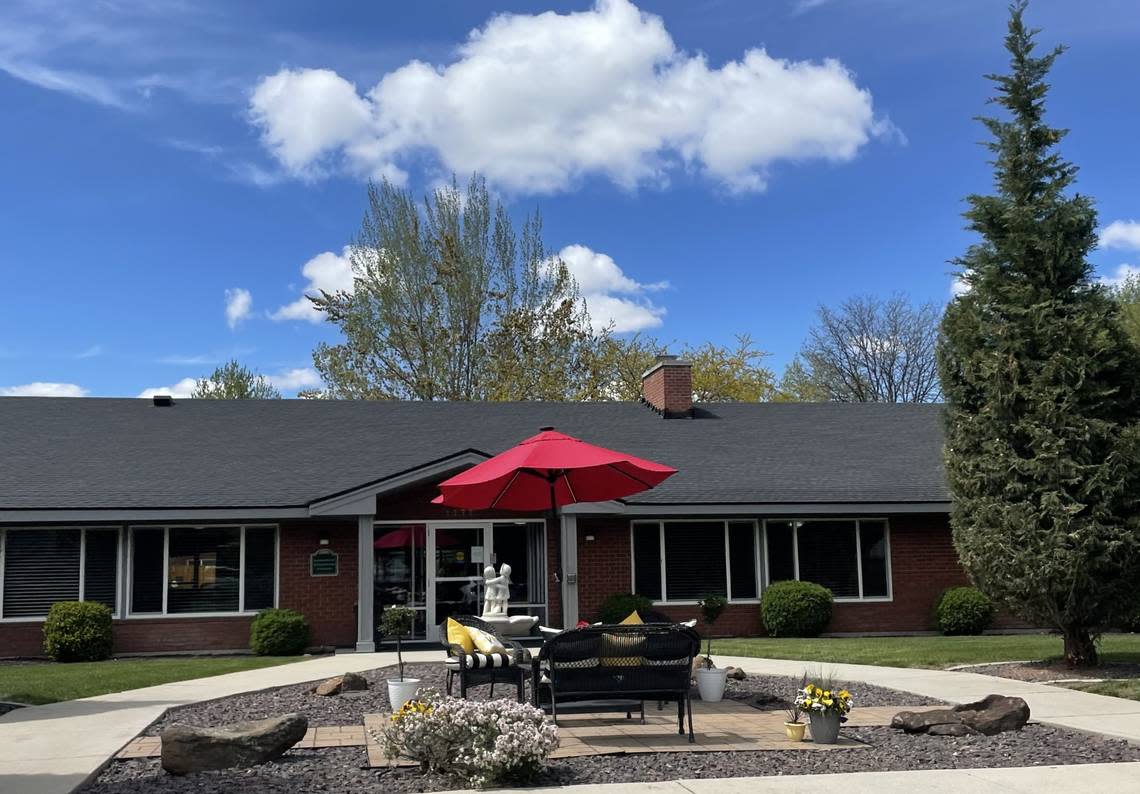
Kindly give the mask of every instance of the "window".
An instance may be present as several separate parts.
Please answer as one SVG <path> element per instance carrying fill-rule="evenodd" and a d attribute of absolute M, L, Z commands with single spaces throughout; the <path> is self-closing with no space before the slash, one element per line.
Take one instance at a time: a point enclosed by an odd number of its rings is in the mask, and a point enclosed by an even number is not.
<path fill-rule="evenodd" d="M 889 598 L 889 547 L 887 525 L 885 520 L 822 520 L 765 521 L 767 569 L 767 583 L 793 579 L 815 582 L 831 590 L 837 599 Z"/>
<path fill-rule="evenodd" d="M 52 604 L 61 601 L 88 600 L 105 604 L 117 613 L 117 603 L 120 532 L 118 528 L 14 528 L 0 531 L 3 553 L 0 557 L 0 593 L 0 617 L 7 619 L 33 619 L 45 617 Z"/>
<path fill-rule="evenodd" d="M 270 526 L 174 526 L 170 527 L 136 527 L 131 530 L 131 615 L 164 614 L 173 615 L 190 614 L 244 613 L 272 607 L 276 600 L 277 552 L 277 528 Z"/>
<path fill-rule="evenodd" d="M 756 521 L 694 520 L 679 520 L 659 522 L 634 522 L 631 529 L 634 591 L 656 601 L 675 602 L 695 601 L 707 594 L 719 594 L 734 600 L 756 600 L 759 591 L 758 570 L 759 529 Z"/>

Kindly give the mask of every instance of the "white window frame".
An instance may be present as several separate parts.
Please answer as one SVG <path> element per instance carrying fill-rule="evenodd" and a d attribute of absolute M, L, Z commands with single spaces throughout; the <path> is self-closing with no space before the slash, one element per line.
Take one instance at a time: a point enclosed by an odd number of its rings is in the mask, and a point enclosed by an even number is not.
<path fill-rule="evenodd" d="M 0 527 L 0 623 L 43 622 L 48 615 L 13 617 L 3 617 L 4 582 L 8 532 L 12 530 L 48 531 L 69 530 L 80 530 L 80 546 L 78 580 L 78 600 L 85 601 L 86 538 L 87 531 L 116 531 L 116 572 L 115 605 L 111 614 L 114 619 L 122 618 L 123 608 L 122 597 L 123 557 L 122 552 L 124 535 L 122 526 L 115 525 L 82 526 L 70 525 L 59 526 L 20 526 Z"/>
<path fill-rule="evenodd" d="M 246 556 L 246 529 L 274 529 L 274 591 L 272 608 L 277 607 L 279 601 L 281 566 L 280 561 L 281 533 L 279 524 L 265 523 L 238 524 L 234 523 L 210 524 L 131 525 L 127 527 L 128 549 L 126 569 L 129 573 L 126 591 L 126 602 L 124 606 L 124 618 L 130 620 L 200 618 L 254 616 L 261 610 L 246 610 L 244 589 Z M 170 529 L 203 529 L 236 528 L 240 530 L 238 602 L 238 611 L 183 612 L 168 613 L 170 537 Z M 163 570 L 162 612 L 134 612 L 129 608 L 133 602 L 134 534 L 136 530 L 163 530 Z"/>
<path fill-rule="evenodd" d="M 753 538 L 755 590 L 758 594 L 762 593 L 763 582 L 761 563 L 761 544 L 764 539 L 761 529 L 761 522 L 754 518 L 742 517 L 713 518 L 690 518 L 639 520 L 630 521 L 630 553 L 631 583 L 630 592 L 636 592 L 636 567 L 634 551 L 634 530 L 636 526 L 657 526 L 659 534 L 659 573 L 661 585 L 661 599 L 655 600 L 654 604 L 665 606 L 684 606 L 697 604 L 699 600 L 689 599 L 669 600 L 666 579 L 665 523 L 706 523 L 721 522 L 723 526 L 724 557 L 727 601 L 733 604 L 759 604 L 759 597 L 733 599 L 730 563 L 729 524 L 743 523 L 753 525 Z"/>
<path fill-rule="evenodd" d="M 785 524 L 790 522 L 793 532 L 792 541 L 794 574 L 796 581 L 800 580 L 798 531 L 801 525 L 823 521 L 830 522 L 842 521 L 855 523 L 855 538 L 857 577 L 860 596 L 834 596 L 835 603 L 885 603 L 893 601 L 893 588 L 891 530 L 890 521 L 885 517 L 828 517 L 807 518 L 777 518 L 763 520 L 763 546 L 764 554 L 763 585 L 765 589 L 771 584 L 767 546 L 767 531 L 769 522 Z M 861 522 L 883 523 L 884 528 L 885 560 L 887 596 L 864 596 L 861 545 Z"/>

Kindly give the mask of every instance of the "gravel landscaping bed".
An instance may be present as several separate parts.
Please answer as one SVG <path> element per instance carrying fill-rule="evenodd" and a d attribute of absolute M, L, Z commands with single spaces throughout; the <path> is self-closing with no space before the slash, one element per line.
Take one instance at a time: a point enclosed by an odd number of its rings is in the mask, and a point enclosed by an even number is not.
<path fill-rule="evenodd" d="M 703 778 L 905 770 L 1006 767 L 1136 761 L 1140 760 L 1140 749 L 1120 740 L 1109 740 L 1031 723 L 1021 731 L 994 736 L 944 737 L 902 734 L 886 727 L 844 728 L 844 734 L 869 744 L 863 748 L 826 751 L 779 751 L 643 754 L 586 757 L 554 760 L 535 784 L 546 786 Z M 206 773 L 179 778 L 164 774 L 156 759 L 113 762 L 96 781 L 82 790 L 87 794 L 142 794 L 240 791 L 244 794 L 271 794 L 314 790 L 328 794 L 357 794 L 364 789 L 391 792 L 437 791 L 457 788 L 455 781 L 435 776 L 424 776 L 412 768 L 367 770 L 364 748 L 332 748 L 324 750 L 294 750 L 278 761 L 248 770 Z"/>
<path fill-rule="evenodd" d="M 1073 669 L 1059 662 L 1025 662 L 1023 663 L 1005 663 L 970 667 L 966 672 L 976 673 L 1029 682 L 1048 682 L 1060 680 L 1089 679 L 1119 679 L 1140 677 L 1140 663 L 1106 663 L 1094 668 Z"/>
<path fill-rule="evenodd" d="M 209 726 L 263 718 L 291 712 L 303 713 L 312 725 L 360 725 L 365 714 L 389 711 L 386 679 L 396 675 L 395 667 L 385 667 L 361 673 L 369 682 L 369 690 L 359 694 L 324 697 L 311 694 L 313 683 L 256 691 L 173 709 L 146 729 L 143 735 L 156 735 L 164 728 L 176 722 L 198 726 Z M 757 700 L 756 706 L 763 709 L 783 709 L 800 683 L 799 678 L 772 676 L 750 676 L 743 681 L 729 680 L 725 696 L 734 700 Z M 855 696 L 856 706 L 896 705 L 905 706 L 940 705 L 938 701 L 912 694 L 861 683 L 844 684 Z M 443 664 L 407 664 L 404 671 L 408 677 L 421 679 L 424 685 L 444 691 L 445 673 Z M 480 686 L 468 691 L 471 699 L 487 699 L 490 687 Z M 513 697 L 514 689 L 511 685 L 496 685 L 496 697 Z"/>

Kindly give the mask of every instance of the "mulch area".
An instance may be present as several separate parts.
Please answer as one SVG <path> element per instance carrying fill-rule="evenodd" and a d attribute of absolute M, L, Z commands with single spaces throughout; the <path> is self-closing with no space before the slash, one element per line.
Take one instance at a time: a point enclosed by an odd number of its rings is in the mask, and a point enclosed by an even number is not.
<path fill-rule="evenodd" d="M 885 727 L 845 727 L 842 735 L 868 745 L 837 752 L 805 752 L 801 750 L 647 753 L 554 759 L 533 785 L 551 786 L 702 778 L 904 770 L 1000 767 L 1106 762 L 1140 761 L 1140 748 L 1116 741 L 1031 723 L 1021 731 L 994 736 L 940 737 L 907 735 Z M 279 760 L 249 769 L 205 773 L 178 778 L 164 773 L 157 758 L 114 761 L 83 791 L 87 794 L 148 794 L 194 792 L 237 792 L 259 794 L 311 791 L 327 794 L 354 794 L 368 789 L 399 793 L 436 791 L 458 788 L 455 780 L 421 774 L 416 768 L 369 769 L 365 748 L 341 747 L 315 750 L 295 748 Z M 215 725 L 294 711 L 307 715 L 311 725 L 359 724 L 364 714 L 388 710 L 385 679 L 393 675 L 392 667 L 365 672 L 372 689 L 355 698 L 314 696 L 310 684 L 249 693 L 175 709 L 147 729 L 143 735 L 154 735 L 173 722 Z M 781 709 L 800 680 L 770 676 L 752 676 L 742 681 L 729 681 L 728 697 L 769 710 Z M 935 700 L 851 681 L 844 685 L 856 695 L 856 706 L 888 705 L 909 706 L 937 705 Z M 442 665 L 407 665 L 407 674 L 442 689 Z M 471 691 L 474 697 L 487 697 L 486 686 Z"/>
<path fill-rule="evenodd" d="M 1029 682 L 1043 683 L 1061 680 L 1092 679 L 1113 679 L 1140 678 L 1140 663 L 1106 663 L 1097 667 L 1073 669 L 1060 662 L 1025 662 L 1023 663 L 1006 663 L 978 666 L 973 666 L 963 671 Z"/>

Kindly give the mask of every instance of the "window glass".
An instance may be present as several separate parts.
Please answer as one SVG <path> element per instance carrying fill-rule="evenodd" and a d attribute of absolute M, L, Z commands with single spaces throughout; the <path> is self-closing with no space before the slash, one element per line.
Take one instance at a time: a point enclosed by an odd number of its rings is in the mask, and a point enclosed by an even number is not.
<path fill-rule="evenodd" d="M 756 528 L 754 522 L 728 522 L 729 542 L 729 568 L 731 588 L 731 595 L 733 600 L 757 598 L 757 587 L 755 541 Z"/>
<path fill-rule="evenodd" d="M 864 597 L 886 597 L 888 593 L 887 552 L 886 527 L 884 521 L 860 521 L 860 549 Z"/>
<path fill-rule="evenodd" d="M 3 618 L 44 617 L 55 602 L 77 600 L 79 596 L 80 529 L 11 529 L 6 531 L 4 565 L 4 585 Z"/>
<path fill-rule="evenodd" d="M 168 597 L 167 612 L 171 614 L 194 612 L 233 612 L 239 609 L 240 530 L 236 527 L 172 527 L 169 531 Z"/>
<path fill-rule="evenodd" d="M 657 523 L 650 524 L 633 524 L 633 534 L 634 588 L 637 594 L 654 600 L 662 599 L 660 564 L 660 528 Z"/>
<path fill-rule="evenodd" d="M 160 528 L 133 529 L 131 577 L 131 612 L 139 614 L 148 613 L 161 613 L 163 606 L 164 572 L 164 530 Z"/>
<path fill-rule="evenodd" d="M 93 601 L 104 604 L 114 611 L 117 603 L 118 543 L 119 533 L 117 529 L 87 529 L 85 533 L 84 548 L 84 577 L 83 598 L 87 601 Z"/>
<path fill-rule="evenodd" d="M 666 572 L 665 577 L 665 596 L 667 600 L 696 600 L 707 594 L 727 595 L 727 582 L 725 561 L 724 526 L 723 521 L 703 522 L 664 522 Z"/>
<path fill-rule="evenodd" d="M 276 554 L 275 527 L 247 527 L 245 531 L 245 549 L 244 608 L 247 612 L 270 608 L 274 603 L 274 590 Z"/>
<path fill-rule="evenodd" d="M 801 580 L 815 582 L 831 590 L 835 597 L 859 597 L 859 592 L 855 530 L 855 521 L 809 521 L 801 523 L 798 529 L 798 548 L 799 576 Z"/>
<path fill-rule="evenodd" d="M 786 521 L 769 521 L 766 525 L 767 549 L 768 584 L 780 581 L 795 580 L 795 567 L 793 543 L 793 523 Z"/>

